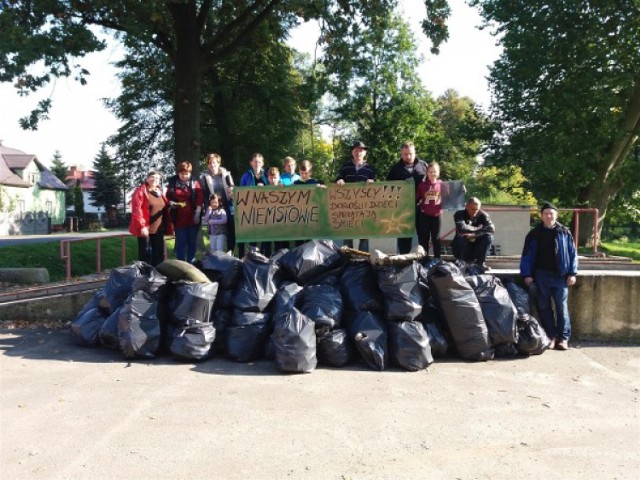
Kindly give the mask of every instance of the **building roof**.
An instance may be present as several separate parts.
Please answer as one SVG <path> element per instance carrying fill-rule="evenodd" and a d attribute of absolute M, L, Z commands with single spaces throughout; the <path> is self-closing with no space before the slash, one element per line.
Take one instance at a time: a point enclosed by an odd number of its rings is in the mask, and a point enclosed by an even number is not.
<path fill-rule="evenodd" d="M 22 187 L 26 188 L 31 187 L 30 183 L 24 180 L 18 175 L 12 171 L 4 157 L 9 156 L 24 155 L 24 152 L 4 146 L 0 142 L 0 185 L 3 185 L 15 187 Z"/>
<path fill-rule="evenodd" d="M 67 176 L 65 182 L 68 188 L 74 188 L 78 181 L 80 182 L 80 186 L 83 191 L 90 191 L 95 190 L 95 172 L 90 170 L 78 170 L 77 166 L 71 166 L 67 172 Z"/>
<path fill-rule="evenodd" d="M 68 188 L 54 173 L 44 167 L 40 172 L 40 179 L 38 183 L 40 187 L 45 189 L 62 190 L 67 190 Z"/>
<path fill-rule="evenodd" d="M 8 167 L 13 170 L 16 169 L 25 169 L 29 164 L 29 163 L 35 159 L 35 155 L 31 154 L 26 154 L 3 154 L 4 159 Z"/>
<path fill-rule="evenodd" d="M 67 186 L 39 161 L 35 155 L 26 153 L 19 150 L 4 146 L 0 142 L 0 185 L 29 188 L 35 186 L 17 174 L 16 170 L 24 170 L 31 162 L 35 163 L 40 173 L 40 179 L 38 182 L 38 186 L 45 189 L 66 190 Z"/>

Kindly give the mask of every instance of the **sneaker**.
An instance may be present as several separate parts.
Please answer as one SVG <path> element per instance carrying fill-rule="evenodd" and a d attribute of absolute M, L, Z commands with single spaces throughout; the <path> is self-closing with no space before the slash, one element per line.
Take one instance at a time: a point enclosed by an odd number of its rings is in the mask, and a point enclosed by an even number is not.
<path fill-rule="evenodd" d="M 555 348 L 556 344 L 556 340 L 553 338 L 549 338 L 549 344 L 548 348 L 549 350 L 553 350 Z"/>
<path fill-rule="evenodd" d="M 562 340 L 557 342 L 556 343 L 555 348 L 558 350 L 568 350 L 568 341 L 566 340 Z"/>

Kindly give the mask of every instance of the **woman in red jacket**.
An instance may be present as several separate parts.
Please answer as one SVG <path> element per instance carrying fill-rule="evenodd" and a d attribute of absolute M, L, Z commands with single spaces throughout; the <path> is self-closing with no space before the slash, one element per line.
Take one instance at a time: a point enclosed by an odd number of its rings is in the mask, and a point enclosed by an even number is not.
<path fill-rule="evenodd" d="M 165 249 L 164 242 L 164 235 L 173 235 L 173 227 L 169 213 L 169 202 L 163 193 L 161 187 L 161 174 L 152 170 L 147 175 L 145 182 L 136 189 L 132 196 L 131 205 L 131 220 L 128 231 L 138 239 L 138 259 L 155 266 L 163 261 Z"/>

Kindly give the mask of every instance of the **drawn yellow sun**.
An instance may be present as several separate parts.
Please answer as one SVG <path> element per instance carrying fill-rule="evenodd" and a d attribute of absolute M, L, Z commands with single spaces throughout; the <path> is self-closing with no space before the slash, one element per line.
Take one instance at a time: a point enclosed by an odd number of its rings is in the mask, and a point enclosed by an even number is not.
<path fill-rule="evenodd" d="M 410 228 L 410 225 L 405 222 L 406 218 L 411 214 L 409 212 L 405 212 L 397 218 L 393 212 L 390 218 L 386 219 L 381 219 L 380 222 L 384 224 L 385 231 L 384 232 L 385 234 L 396 233 L 401 233 L 402 229 Z"/>

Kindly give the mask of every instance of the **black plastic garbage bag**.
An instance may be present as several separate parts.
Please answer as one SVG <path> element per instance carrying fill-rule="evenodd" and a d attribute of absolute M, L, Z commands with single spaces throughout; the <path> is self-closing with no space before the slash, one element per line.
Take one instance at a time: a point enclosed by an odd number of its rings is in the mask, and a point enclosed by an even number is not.
<path fill-rule="evenodd" d="M 409 321 L 397 322 L 392 321 L 387 323 L 389 339 L 389 351 L 392 364 L 410 371 L 417 371 L 427 368 L 433 361 L 428 335 L 422 324 L 418 321 L 408 320 Z"/>
<path fill-rule="evenodd" d="M 122 307 L 118 319 L 118 333 L 120 344 L 120 348 L 126 358 L 154 358 L 160 347 L 161 335 L 160 319 L 158 315 L 159 301 L 146 292 L 138 291 L 131 294 Z"/>
<path fill-rule="evenodd" d="M 320 364 L 332 367 L 343 367 L 352 362 L 356 355 L 355 346 L 352 340 L 350 339 L 346 329 L 338 328 L 331 330 L 325 328 L 316 330 L 317 350 L 316 355 Z"/>
<path fill-rule="evenodd" d="M 235 326 L 231 326 L 227 329 L 226 346 L 226 352 L 228 357 L 238 362 L 247 363 L 260 359 L 264 356 L 266 344 L 270 335 L 271 325 L 266 323 L 255 323 L 245 325 Z"/>
<path fill-rule="evenodd" d="M 72 337 L 76 344 L 86 347 L 94 347 L 98 346 L 99 340 L 99 331 L 106 319 L 104 312 L 98 305 L 98 298 L 94 296 L 92 300 L 86 304 L 76 317 L 71 324 L 71 329 Z"/>
<path fill-rule="evenodd" d="M 512 280 L 510 279 L 504 279 L 504 286 L 507 290 L 512 301 L 516 308 L 519 315 L 526 314 L 530 315 L 531 313 L 529 295 L 527 291 Z"/>
<path fill-rule="evenodd" d="M 370 368 L 380 371 L 384 370 L 388 364 L 387 333 L 386 326 L 379 312 L 361 311 L 358 312 L 345 312 L 344 317 L 345 323 L 350 336 L 355 343 L 356 349 L 362 358 Z"/>
<path fill-rule="evenodd" d="M 141 272 L 138 266 L 139 261 L 129 266 L 123 266 L 111 270 L 107 281 L 101 293 L 100 300 L 100 306 L 104 309 L 107 314 L 111 314 L 114 310 L 123 304 L 131 293 L 136 276 L 141 276 Z"/>
<path fill-rule="evenodd" d="M 344 309 L 352 311 L 367 311 L 384 312 L 384 302 L 382 293 L 379 289 L 375 270 L 368 261 L 355 260 L 348 263 L 345 267 L 340 278 L 340 285 L 343 301 Z"/>
<path fill-rule="evenodd" d="M 274 330 L 270 337 L 274 350 L 276 367 L 282 372 L 301 373 L 313 371 L 317 365 L 315 325 L 313 321 L 308 318 L 294 307 L 274 319 Z"/>
<path fill-rule="evenodd" d="M 457 259 L 455 259 L 453 263 L 457 266 L 463 276 L 467 277 L 472 276 L 482 275 L 484 273 L 484 269 L 478 265 L 474 263 L 470 263 Z"/>
<path fill-rule="evenodd" d="M 271 321 L 272 317 L 271 313 L 267 312 L 258 312 L 244 311 L 236 309 L 233 312 L 231 319 L 231 326 L 242 326 L 265 323 L 271 325 Z"/>
<path fill-rule="evenodd" d="M 99 330 L 98 335 L 100 344 L 105 347 L 115 349 L 119 349 L 120 345 L 118 333 L 118 320 L 122 306 L 121 306 L 112 313 L 103 323 Z"/>
<path fill-rule="evenodd" d="M 312 280 L 315 276 L 319 275 L 336 267 L 342 260 L 342 256 L 339 250 L 331 240 L 312 240 L 289 251 L 281 257 L 279 262 L 282 268 L 286 270 L 297 283 L 304 284 Z"/>
<path fill-rule="evenodd" d="M 302 297 L 303 291 L 303 287 L 294 282 L 286 281 L 281 284 L 273 298 L 271 311 L 272 310 L 274 318 L 285 313 L 293 307 L 298 307 Z"/>
<path fill-rule="evenodd" d="M 221 252 L 210 252 L 203 257 L 201 265 L 202 270 L 211 281 L 218 282 L 221 289 L 234 289 L 242 277 L 243 269 L 243 265 L 242 260 L 232 255 Z"/>
<path fill-rule="evenodd" d="M 212 283 L 195 283 L 187 281 L 178 281 L 174 286 L 172 306 L 173 310 L 170 313 L 171 322 L 181 327 L 186 327 L 198 323 L 204 323 L 209 322 L 211 313 L 216 297 L 218 290 L 218 284 L 214 282 Z"/>
<path fill-rule="evenodd" d="M 443 318 L 439 310 L 430 299 L 423 307 L 421 318 L 424 327 L 428 335 L 432 354 L 434 358 L 444 357 L 449 349 L 448 331 Z"/>
<path fill-rule="evenodd" d="M 485 320 L 489 333 L 492 345 L 495 346 L 503 344 L 515 344 L 517 341 L 517 327 L 516 323 L 517 311 L 512 301 L 508 292 L 500 280 L 500 279 L 492 275 L 477 275 L 465 277 L 475 292 L 480 304 L 483 316 Z M 506 349 L 501 349 L 502 352 L 509 352 L 514 350 Z"/>
<path fill-rule="evenodd" d="M 513 357 L 519 354 L 516 344 L 512 343 L 504 343 L 495 346 L 495 357 L 500 358 Z"/>
<path fill-rule="evenodd" d="M 214 308 L 211 313 L 210 320 L 216 331 L 211 354 L 218 354 L 225 353 L 226 346 L 227 330 L 233 323 L 233 310 L 225 308 Z"/>
<path fill-rule="evenodd" d="M 216 300 L 213 307 L 217 308 L 232 309 L 234 308 L 234 300 L 236 289 L 232 288 L 228 289 L 218 288 L 218 292 L 216 296 Z"/>
<path fill-rule="evenodd" d="M 477 298 L 472 288 L 460 273 L 458 268 L 446 262 L 435 266 L 429 277 L 431 291 L 450 331 L 454 344 L 461 358 L 472 361 L 485 361 L 493 358 L 494 352 L 490 345 L 488 330 Z"/>
<path fill-rule="evenodd" d="M 171 353 L 173 357 L 179 360 L 190 361 L 200 361 L 207 358 L 216 335 L 216 331 L 212 323 L 206 322 L 198 322 L 184 328 L 176 328 L 173 332 L 173 337 L 170 348 Z"/>
<path fill-rule="evenodd" d="M 167 290 L 169 279 L 158 271 L 150 264 L 143 262 L 134 262 L 133 267 L 137 268 L 139 274 L 134 275 L 131 291 L 135 291 L 142 290 L 155 297 L 160 298 L 164 296 Z"/>
<path fill-rule="evenodd" d="M 304 287 L 300 309 L 302 313 L 313 321 L 317 328 L 324 327 L 335 328 L 340 326 L 342 317 L 342 309 L 343 303 L 339 287 L 328 284 L 320 284 L 318 285 L 308 285 Z"/>
<path fill-rule="evenodd" d="M 378 281 L 378 285 L 383 294 L 385 301 L 385 310 L 387 320 L 397 321 L 414 320 L 421 314 L 422 306 L 424 302 L 423 291 L 419 284 L 418 277 L 418 270 L 422 268 L 416 261 L 408 265 L 393 265 L 376 268 Z"/>
<path fill-rule="evenodd" d="M 518 315 L 517 322 L 519 333 L 518 341 L 516 345 L 518 352 L 527 355 L 537 355 L 542 353 L 550 346 L 550 341 L 544 330 L 535 318 L 525 313 Z"/>
<path fill-rule="evenodd" d="M 441 331 L 441 330 L 437 323 L 423 321 L 423 326 L 427 333 L 432 354 L 434 358 L 440 358 L 445 356 L 449 348 L 449 344 L 446 338 Z"/>
<path fill-rule="evenodd" d="M 277 290 L 279 279 L 276 275 L 280 267 L 279 266 L 275 255 L 269 259 L 263 255 L 257 252 L 250 252 L 243 258 L 243 275 L 234 297 L 233 303 L 235 308 L 247 311 L 257 311 L 261 312 L 267 309 Z"/>

